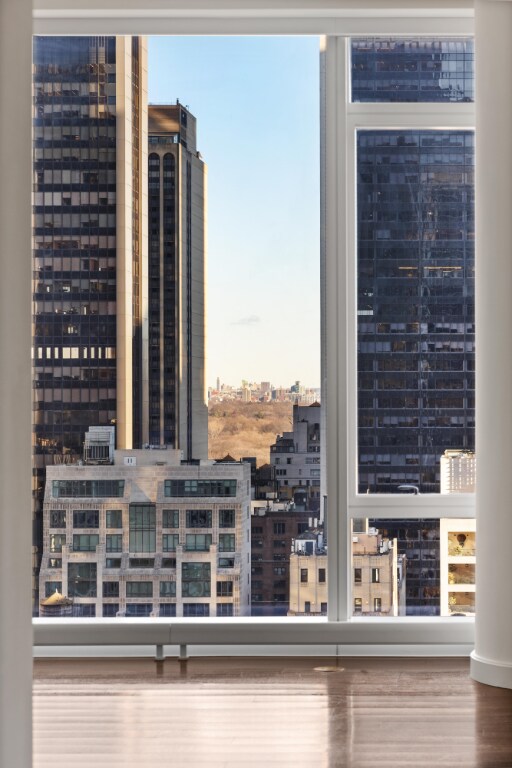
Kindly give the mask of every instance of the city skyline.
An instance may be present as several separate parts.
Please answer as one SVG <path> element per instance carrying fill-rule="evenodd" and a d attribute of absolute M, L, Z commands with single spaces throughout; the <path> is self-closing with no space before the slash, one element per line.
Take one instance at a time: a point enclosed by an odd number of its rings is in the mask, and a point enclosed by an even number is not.
<path fill-rule="evenodd" d="M 207 341 L 206 380 L 209 385 L 221 374 L 227 381 L 258 380 L 262 366 L 272 371 L 266 375 L 275 382 L 320 382 L 320 312 L 319 85 L 319 37 L 256 38 L 150 37 L 148 41 L 148 80 L 149 102 L 155 104 L 180 102 L 188 106 L 198 121 L 198 146 L 208 169 L 207 198 Z"/>

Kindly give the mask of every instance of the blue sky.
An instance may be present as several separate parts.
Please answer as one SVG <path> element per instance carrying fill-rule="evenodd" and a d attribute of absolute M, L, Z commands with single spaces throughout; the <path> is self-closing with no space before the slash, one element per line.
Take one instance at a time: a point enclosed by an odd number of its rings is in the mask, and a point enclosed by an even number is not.
<path fill-rule="evenodd" d="M 175 103 L 177 97 L 197 118 L 199 150 L 208 167 L 207 383 L 213 385 L 218 375 L 226 383 L 239 384 L 242 378 L 255 381 L 269 380 L 276 385 L 288 385 L 297 379 L 307 386 L 320 385 L 319 216 L 319 39 L 311 37 L 202 37 L 149 37 L 149 103 Z"/>

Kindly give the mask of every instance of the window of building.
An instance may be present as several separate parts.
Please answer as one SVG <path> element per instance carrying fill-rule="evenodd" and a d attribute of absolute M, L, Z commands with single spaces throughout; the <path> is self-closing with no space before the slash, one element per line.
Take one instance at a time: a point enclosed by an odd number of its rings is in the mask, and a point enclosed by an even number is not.
<path fill-rule="evenodd" d="M 311 602 L 309 601 L 305 601 L 305 607 L 304 609 L 305 613 L 310 613 L 311 611 Z"/>
<path fill-rule="evenodd" d="M 321 583 L 325 583 L 326 581 L 326 569 L 324 568 L 319 568 L 318 573 L 318 582 Z"/>
<path fill-rule="evenodd" d="M 129 512 L 129 552 L 156 552 L 156 512 L 155 505 L 151 504 L 145 504 L 137 505 L 131 504 Z"/>
<path fill-rule="evenodd" d="M 160 597 L 164 598 L 169 597 L 176 597 L 176 581 L 160 581 Z"/>
<path fill-rule="evenodd" d="M 372 583 L 379 583 L 380 581 L 380 569 L 378 568 L 372 568 L 371 571 L 371 579 Z"/>
<path fill-rule="evenodd" d="M 234 558 L 230 557 L 219 557 L 218 560 L 218 567 L 221 568 L 227 568 L 229 569 L 234 568 L 235 562 Z M 252 571 L 253 573 L 257 570 L 253 568 Z"/>
<path fill-rule="evenodd" d="M 274 549 L 281 549 L 286 548 L 287 544 L 286 540 L 274 539 L 273 541 L 273 545 Z"/>
<path fill-rule="evenodd" d="M 97 597 L 97 567 L 96 563 L 80 563 L 68 562 L 68 596 L 72 598 L 89 597 Z"/>
<path fill-rule="evenodd" d="M 125 613 L 126 617 L 149 617 L 153 611 L 153 607 L 152 603 L 147 604 L 139 603 L 127 603 Z"/>
<path fill-rule="evenodd" d="M 219 617 L 228 617 L 233 616 L 233 603 L 225 603 L 223 604 L 218 604 L 216 608 L 216 615 Z"/>
<path fill-rule="evenodd" d="M 287 568 L 283 566 L 274 566 L 273 571 L 275 575 L 286 575 L 287 573 Z"/>
<path fill-rule="evenodd" d="M 381 612 L 382 608 L 382 598 L 378 597 L 374 597 L 374 612 Z"/>
<path fill-rule="evenodd" d="M 179 510 L 173 509 L 164 509 L 162 512 L 162 524 L 163 528 L 179 528 L 180 523 L 179 518 Z"/>
<path fill-rule="evenodd" d="M 160 604 L 159 613 L 160 617 L 176 617 L 176 603 L 168 603 L 166 604 Z"/>
<path fill-rule="evenodd" d="M 217 597 L 233 597 L 233 581 L 217 581 Z"/>
<path fill-rule="evenodd" d="M 308 581 L 308 569 L 306 568 L 301 568 L 300 573 L 300 579 L 301 583 L 307 583 Z"/>
<path fill-rule="evenodd" d="M 66 545 L 66 534 L 50 534 L 49 538 L 50 542 L 50 553 L 58 553 L 62 552 L 62 547 Z"/>
<path fill-rule="evenodd" d="M 50 528 L 66 528 L 66 510 L 50 510 Z"/>
<path fill-rule="evenodd" d="M 73 528 L 99 528 L 99 510 L 75 510 L 73 513 Z"/>
<path fill-rule="evenodd" d="M 328 605 L 326 602 L 322 602 L 321 605 L 321 614 L 323 615 L 327 615 L 327 609 Z"/>
<path fill-rule="evenodd" d="M 218 546 L 219 552 L 227 552 L 236 551 L 235 540 L 235 534 L 219 534 L 219 542 Z"/>
<path fill-rule="evenodd" d="M 221 509 L 219 512 L 219 528 L 235 528 L 235 509 Z"/>
<path fill-rule="evenodd" d="M 116 616 L 119 611 L 119 603 L 106 603 L 108 604 L 103 604 L 102 609 L 102 613 L 103 617 L 107 618 L 107 617 L 111 618 Z"/>
<path fill-rule="evenodd" d="M 176 548 L 179 544 L 179 534 L 162 534 L 162 548 L 163 552 L 171 552 L 176 550 Z M 187 547 L 188 549 L 188 542 Z"/>
<path fill-rule="evenodd" d="M 210 607 L 208 603 L 196 603 L 192 604 L 184 603 L 183 606 L 183 617 L 208 617 L 210 614 Z"/>
<path fill-rule="evenodd" d="M 50 557 L 48 560 L 48 568 L 53 569 L 58 569 L 62 568 L 62 559 L 60 558 L 54 558 Z"/>
<path fill-rule="evenodd" d="M 56 592 L 62 593 L 62 581 L 45 581 L 45 597 L 48 598 Z"/>
<path fill-rule="evenodd" d="M 126 598 L 136 598 L 153 597 L 153 583 L 150 581 L 126 581 Z"/>
<path fill-rule="evenodd" d="M 96 615 L 96 606 L 93 604 L 77 604 L 75 603 L 73 607 L 73 617 L 78 618 L 94 618 Z"/>
<path fill-rule="evenodd" d="M 99 543 L 99 534 L 74 534 L 73 537 L 73 551 L 78 552 L 94 552 Z"/>
<path fill-rule="evenodd" d="M 106 558 L 105 565 L 106 569 L 119 569 L 121 566 L 121 558 Z"/>
<path fill-rule="evenodd" d="M 119 581 L 103 581 L 103 598 L 119 598 Z"/>
<path fill-rule="evenodd" d="M 162 558 L 161 565 L 162 568 L 167 569 L 175 569 L 176 567 L 176 558 Z"/>
<path fill-rule="evenodd" d="M 212 543 L 212 534 L 186 534 L 186 540 L 185 547 L 187 551 L 209 551 L 210 547 Z"/>
<path fill-rule="evenodd" d="M 362 582 L 362 568 L 354 568 L 354 583 L 357 584 L 361 584 Z"/>
<path fill-rule="evenodd" d="M 129 568 L 132 569 L 138 568 L 153 569 L 155 565 L 155 558 L 142 558 L 129 558 Z"/>
<path fill-rule="evenodd" d="M 236 496 L 237 486 L 237 480 L 166 480 L 164 484 L 164 493 L 166 497 L 177 498 L 206 497 L 221 497 Z"/>
<path fill-rule="evenodd" d="M 124 494 L 124 480 L 55 480 L 52 484 L 52 493 L 54 498 L 77 498 L 122 497 Z"/>
<path fill-rule="evenodd" d="M 212 511 L 208 509 L 200 509 L 198 510 L 186 510 L 186 528 L 212 528 Z"/>
<path fill-rule="evenodd" d="M 122 510 L 106 510 L 106 528 L 111 529 L 122 528 Z"/>
<path fill-rule="evenodd" d="M 286 526 L 284 522 L 275 522 L 273 526 L 274 534 L 284 534 L 285 532 Z"/>
<path fill-rule="evenodd" d="M 122 552 L 122 534 L 106 534 L 106 552 Z"/>
<path fill-rule="evenodd" d="M 211 567 L 210 563 L 196 563 L 191 562 L 187 563 L 182 563 L 182 597 L 211 597 Z"/>
<path fill-rule="evenodd" d="M 309 524 L 306 522 L 301 522 L 297 523 L 297 533 L 299 536 L 304 533 L 309 529 Z"/>
<path fill-rule="evenodd" d="M 354 598 L 354 614 L 358 614 L 362 613 L 362 598 L 356 598 L 358 597 Z"/>

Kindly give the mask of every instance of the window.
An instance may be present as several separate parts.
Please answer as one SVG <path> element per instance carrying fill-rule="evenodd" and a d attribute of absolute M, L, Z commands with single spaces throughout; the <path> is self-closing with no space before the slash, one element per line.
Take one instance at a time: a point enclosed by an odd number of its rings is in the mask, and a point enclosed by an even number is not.
<path fill-rule="evenodd" d="M 328 605 L 326 602 L 322 602 L 321 605 L 321 614 L 323 615 L 327 615 L 327 609 Z"/>
<path fill-rule="evenodd" d="M 210 547 L 212 543 L 212 534 L 186 534 L 186 542 L 185 547 L 187 551 L 209 551 Z"/>
<path fill-rule="evenodd" d="M 73 498 L 122 497 L 124 493 L 124 480 L 69 480 L 65 481 L 55 480 L 52 485 L 53 498 Z"/>
<path fill-rule="evenodd" d="M 176 603 L 170 604 L 161 604 L 159 609 L 159 613 L 160 617 L 176 617 Z"/>
<path fill-rule="evenodd" d="M 62 568 L 62 559 L 60 558 L 49 558 L 48 561 L 48 568 L 53 569 L 53 568 L 58 569 Z"/>
<path fill-rule="evenodd" d="M 122 528 L 122 510 L 106 510 L 106 525 L 107 529 Z"/>
<path fill-rule="evenodd" d="M 380 581 L 380 569 L 378 568 L 372 568 L 371 571 L 371 579 L 372 583 L 379 583 Z"/>
<path fill-rule="evenodd" d="M 160 584 L 160 598 L 167 598 L 176 597 L 176 581 L 161 581 Z"/>
<path fill-rule="evenodd" d="M 97 568 L 96 563 L 76 563 L 70 562 L 68 565 L 68 596 L 73 598 L 90 597 L 97 597 Z"/>
<path fill-rule="evenodd" d="M 308 583 L 308 569 L 306 568 L 301 568 L 300 573 L 300 579 L 301 583 Z"/>
<path fill-rule="evenodd" d="M 305 613 L 310 613 L 311 611 L 311 602 L 309 601 L 305 601 L 305 607 L 304 609 Z"/>
<path fill-rule="evenodd" d="M 219 617 L 226 617 L 233 616 L 233 603 L 225 603 L 223 604 L 218 604 L 216 610 L 216 615 Z"/>
<path fill-rule="evenodd" d="M 219 542 L 218 546 L 219 552 L 230 552 L 236 550 L 235 543 L 235 534 L 219 534 Z"/>
<path fill-rule="evenodd" d="M 162 548 L 163 552 L 171 552 L 176 550 L 176 548 L 179 544 L 179 534 L 162 534 Z"/>
<path fill-rule="evenodd" d="M 76 511 L 73 511 L 73 528 L 99 528 L 99 510 L 82 510 Z"/>
<path fill-rule="evenodd" d="M 153 597 L 153 586 L 152 582 L 148 581 L 127 581 L 126 584 L 126 598 L 134 598 L 138 597 L 142 598 L 147 597 Z"/>
<path fill-rule="evenodd" d="M 147 604 L 137 603 L 126 603 L 126 611 L 125 613 L 126 617 L 149 617 L 153 610 L 153 606 L 151 603 Z"/>
<path fill-rule="evenodd" d="M 94 552 L 99 543 L 99 534 L 74 534 L 73 537 L 73 551 L 78 552 Z"/>
<path fill-rule="evenodd" d="M 235 509 L 221 509 L 219 512 L 219 528 L 235 528 Z"/>
<path fill-rule="evenodd" d="M 155 565 L 155 561 L 154 558 L 137 558 L 129 558 L 129 568 L 140 568 L 153 569 Z"/>
<path fill-rule="evenodd" d="M 155 505 L 149 504 L 143 505 L 130 505 L 129 516 L 129 552 L 156 552 L 156 516 Z"/>
<path fill-rule="evenodd" d="M 360 568 L 354 568 L 354 583 L 357 584 L 361 584 L 362 582 L 362 569 Z"/>
<path fill-rule="evenodd" d="M 106 534 L 106 552 L 122 552 L 122 534 Z"/>
<path fill-rule="evenodd" d="M 121 566 L 121 558 L 106 558 L 105 565 L 106 569 L 119 569 Z"/>
<path fill-rule="evenodd" d="M 186 510 L 186 528 L 212 528 L 212 510 Z"/>
<path fill-rule="evenodd" d="M 162 524 L 163 528 L 179 528 L 180 523 L 179 518 L 179 510 L 164 509 L 162 513 Z"/>
<path fill-rule="evenodd" d="M 217 581 L 217 597 L 233 597 L 233 582 L 231 581 L 221 582 Z"/>
<path fill-rule="evenodd" d="M 273 569 L 274 574 L 277 575 L 286 575 L 287 573 L 287 568 L 283 566 L 275 566 Z"/>
<path fill-rule="evenodd" d="M 184 603 L 183 606 L 183 617 L 208 617 L 210 614 L 210 608 L 209 604 L 196 603 L 192 604 Z"/>
<path fill-rule="evenodd" d="M 378 612 L 380 613 L 382 609 L 382 598 L 378 597 L 375 597 L 374 600 L 374 609 L 373 607 L 374 612 Z"/>
<path fill-rule="evenodd" d="M 319 568 L 318 573 L 318 582 L 321 583 L 325 583 L 326 581 L 326 569 L 324 568 Z"/>
<path fill-rule="evenodd" d="M 102 609 L 102 613 L 103 617 L 111 617 L 109 618 L 115 617 L 119 611 L 119 603 L 109 603 L 107 604 L 103 604 Z"/>
<path fill-rule="evenodd" d="M 206 480 L 166 480 L 164 486 L 164 493 L 166 497 L 178 498 L 205 497 L 219 497 L 236 496 L 237 484 L 237 480 L 224 480 L 220 481 Z"/>
<path fill-rule="evenodd" d="M 283 534 L 285 533 L 285 529 L 286 527 L 284 522 L 275 522 L 273 526 L 274 534 Z"/>
<path fill-rule="evenodd" d="M 226 557 L 219 557 L 218 560 L 218 567 L 221 568 L 233 568 L 235 564 L 234 558 Z M 252 569 L 253 571 L 254 573 L 254 569 Z"/>
<path fill-rule="evenodd" d="M 119 582 L 103 581 L 103 598 L 119 598 Z"/>
<path fill-rule="evenodd" d="M 357 614 L 361 614 L 362 612 L 362 598 L 356 598 L 358 597 L 354 598 L 354 615 Z"/>
<path fill-rule="evenodd" d="M 66 510 L 50 510 L 50 528 L 66 528 Z"/>
<path fill-rule="evenodd" d="M 210 563 L 182 563 L 182 597 L 210 597 L 211 593 L 211 568 Z"/>
<path fill-rule="evenodd" d="M 176 559 L 174 558 L 162 558 L 161 565 L 162 568 L 167 569 L 175 569 L 176 567 Z"/>
<path fill-rule="evenodd" d="M 58 553 L 62 552 L 62 547 L 66 545 L 66 534 L 50 534 L 50 553 Z"/>
<path fill-rule="evenodd" d="M 62 593 L 62 581 L 46 581 L 45 584 L 45 597 L 48 598 L 56 592 Z"/>

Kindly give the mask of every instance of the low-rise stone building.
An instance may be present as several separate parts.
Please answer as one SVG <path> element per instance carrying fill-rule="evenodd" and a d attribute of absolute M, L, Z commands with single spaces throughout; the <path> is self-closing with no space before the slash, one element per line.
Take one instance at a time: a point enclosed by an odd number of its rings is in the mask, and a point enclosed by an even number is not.
<path fill-rule="evenodd" d="M 228 463 L 208 461 L 182 462 L 180 450 L 115 450 L 113 465 L 76 464 L 48 467 L 44 504 L 44 548 L 40 573 L 40 594 L 43 599 L 56 591 L 73 600 L 73 614 L 81 616 L 233 616 L 250 614 L 250 465 L 238 462 Z"/>

